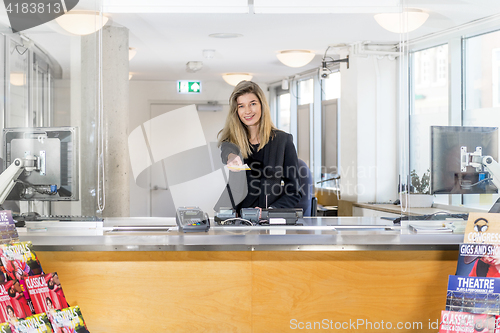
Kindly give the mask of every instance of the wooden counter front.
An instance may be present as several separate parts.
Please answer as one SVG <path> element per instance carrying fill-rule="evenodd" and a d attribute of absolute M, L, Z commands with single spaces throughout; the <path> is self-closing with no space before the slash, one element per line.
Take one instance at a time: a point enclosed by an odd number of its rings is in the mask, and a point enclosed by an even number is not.
<path fill-rule="evenodd" d="M 45 272 L 57 271 L 69 304 L 80 306 L 91 333 L 137 332 L 281 332 L 304 331 L 307 324 L 328 323 L 333 326 L 322 331 L 370 332 L 375 330 L 364 326 L 339 330 L 334 328 L 335 324 L 363 320 L 370 323 L 391 322 L 394 330 L 396 323 L 421 323 L 421 328 L 406 331 L 437 332 L 428 325 L 436 322 L 445 306 L 448 275 L 455 273 L 458 251 L 400 251 L 264 252 L 81 252 L 53 252 L 37 251 Z"/>

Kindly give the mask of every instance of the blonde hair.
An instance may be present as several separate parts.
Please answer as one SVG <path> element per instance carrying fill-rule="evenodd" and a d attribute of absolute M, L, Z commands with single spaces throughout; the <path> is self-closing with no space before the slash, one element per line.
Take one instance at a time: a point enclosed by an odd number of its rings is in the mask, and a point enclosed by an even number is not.
<path fill-rule="evenodd" d="M 251 81 L 241 81 L 235 88 L 229 99 L 230 109 L 223 129 L 218 134 L 219 139 L 218 143 L 219 147 L 223 142 L 229 142 L 234 144 L 239 147 L 241 153 L 243 158 L 247 158 L 251 153 L 248 130 L 241 120 L 238 114 L 237 98 L 250 92 L 256 95 L 261 105 L 261 116 L 259 124 L 259 145 L 258 150 L 262 149 L 269 141 L 272 135 L 272 131 L 276 129 L 271 119 L 270 109 L 264 93 L 260 87 L 255 83 Z"/>

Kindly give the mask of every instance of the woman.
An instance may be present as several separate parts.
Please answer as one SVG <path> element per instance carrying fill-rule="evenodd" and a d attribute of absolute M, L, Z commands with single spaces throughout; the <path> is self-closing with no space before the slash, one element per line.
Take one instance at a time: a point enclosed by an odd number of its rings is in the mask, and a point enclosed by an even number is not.
<path fill-rule="evenodd" d="M 231 171 L 228 189 L 228 195 L 231 201 L 231 205 L 238 213 L 241 208 L 295 208 L 301 197 L 298 176 L 298 159 L 291 135 L 275 128 L 271 120 L 270 109 L 263 91 L 256 83 L 249 81 L 242 81 L 235 88 L 230 98 L 230 110 L 224 127 L 219 133 L 219 143 L 222 153 L 222 160 Z M 246 191 L 241 189 L 241 176 L 239 182 L 231 181 L 242 169 L 246 169 Z"/>
<path fill-rule="evenodd" d="M 9 323 L 14 325 L 18 320 L 14 312 L 14 310 L 12 306 L 7 304 L 6 309 L 8 320 Z"/>

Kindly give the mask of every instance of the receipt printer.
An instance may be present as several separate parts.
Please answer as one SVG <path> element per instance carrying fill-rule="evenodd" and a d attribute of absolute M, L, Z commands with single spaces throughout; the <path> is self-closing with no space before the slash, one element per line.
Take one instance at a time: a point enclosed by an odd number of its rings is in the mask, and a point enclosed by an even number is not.
<path fill-rule="evenodd" d="M 293 225 L 297 224 L 299 218 L 303 217 L 303 208 L 275 208 L 269 209 L 263 209 L 262 211 L 261 220 L 267 220 L 269 224 L 280 224 Z"/>

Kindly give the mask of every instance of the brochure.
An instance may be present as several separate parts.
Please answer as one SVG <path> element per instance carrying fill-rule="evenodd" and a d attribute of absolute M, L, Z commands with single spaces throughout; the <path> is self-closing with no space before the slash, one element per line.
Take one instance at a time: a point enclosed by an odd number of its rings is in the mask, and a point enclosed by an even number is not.
<path fill-rule="evenodd" d="M 88 331 L 79 306 L 73 306 L 75 307 L 70 307 L 60 310 L 53 310 L 48 312 L 48 316 L 53 328 L 54 332 L 57 333 L 75 332 L 78 333 L 90 333 Z"/>
<path fill-rule="evenodd" d="M 464 332 L 473 333 L 491 333 L 495 332 L 496 317 L 493 315 L 481 314 L 477 314 L 465 312 L 442 311 L 441 316 L 439 333 L 466 333 Z"/>
<path fill-rule="evenodd" d="M 69 307 L 64 295 L 57 273 L 51 273 L 28 277 L 26 280 L 26 285 L 36 314 L 37 313 L 43 313 L 53 309 L 58 309 L 58 310 Z"/>
<path fill-rule="evenodd" d="M 20 285 L 18 281 L 8 281 L 0 284 L 0 322 L 9 322 L 14 319 L 25 318 L 30 316 L 33 314 L 29 302 L 25 299 L 24 294 Z"/>
<path fill-rule="evenodd" d="M 0 244 L 0 260 L 8 279 L 13 280 L 19 280 L 20 282 L 29 276 L 38 275 L 44 273 L 37 257 L 32 248 L 32 244 L 29 240 L 28 242 L 22 242 L 7 244 Z"/>
<path fill-rule="evenodd" d="M 500 279 L 494 278 L 479 277 L 459 276 L 450 275 L 449 277 L 446 304 L 446 310 L 465 312 L 470 312 L 482 314 L 500 314 Z"/>
<path fill-rule="evenodd" d="M 459 257 L 457 263 L 457 269 L 455 275 L 466 276 L 491 277 L 500 277 L 500 245 L 492 244 L 461 244 L 459 248 Z"/>
<path fill-rule="evenodd" d="M 13 219 L 11 210 L 0 210 L 0 243 L 6 244 L 15 241 L 19 241 L 18 233 L 15 225 L 15 221 Z"/>
<path fill-rule="evenodd" d="M 10 327 L 10 324 L 8 323 L 1 323 L 0 326 L 0 333 L 12 333 L 12 331 Z"/>
<path fill-rule="evenodd" d="M 12 333 L 38 333 L 42 332 L 47 333 L 52 333 L 53 331 L 49 320 L 46 314 L 42 313 L 43 314 L 36 314 L 32 316 L 28 317 L 24 319 L 20 319 L 16 321 L 10 322 L 11 326 Z"/>

